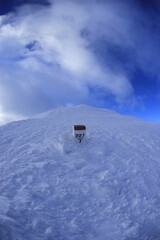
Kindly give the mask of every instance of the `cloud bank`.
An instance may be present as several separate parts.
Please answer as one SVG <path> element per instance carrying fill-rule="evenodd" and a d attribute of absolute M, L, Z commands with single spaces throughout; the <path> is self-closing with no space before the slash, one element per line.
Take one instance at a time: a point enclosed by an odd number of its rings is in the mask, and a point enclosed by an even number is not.
<path fill-rule="evenodd" d="M 64 1 L 52 0 L 49 6 L 42 6 L 37 4 L 31 5 L 24 5 L 16 9 L 16 11 L 0 17 L 0 108 L 1 115 L 5 115 L 13 113 L 14 119 L 17 114 L 21 116 L 27 116 L 48 110 L 55 106 L 84 103 L 102 106 L 110 99 L 120 107 L 127 104 L 136 105 L 136 99 L 131 80 L 131 76 L 136 66 L 139 65 L 146 71 L 155 72 L 155 68 L 159 69 L 159 60 L 155 65 L 151 64 L 152 60 L 156 61 L 158 58 L 154 46 L 159 44 L 151 39 L 147 24 L 149 22 L 139 9 L 120 1 L 116 3 L 109 0 L 105 1 L 74 1 L 72 0 Z M 150 69 L 147 68 L 150 63 Z"/>

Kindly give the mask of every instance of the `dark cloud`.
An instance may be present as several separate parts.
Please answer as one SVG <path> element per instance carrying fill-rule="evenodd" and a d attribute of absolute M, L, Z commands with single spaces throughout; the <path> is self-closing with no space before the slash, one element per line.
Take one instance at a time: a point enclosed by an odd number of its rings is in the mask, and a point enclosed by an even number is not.
<path fill-rule="evenodd" d="M 26 1 L 24 0 L 1 0 L 0 3 L 0 15 L 4 15 L 16 10 L 17 8 L 26 4 Z M 35 4 L 40 5 L 47 6 L 49 5 L 49 1 L 45 0 L 27 0 L 27 4 Z"/>

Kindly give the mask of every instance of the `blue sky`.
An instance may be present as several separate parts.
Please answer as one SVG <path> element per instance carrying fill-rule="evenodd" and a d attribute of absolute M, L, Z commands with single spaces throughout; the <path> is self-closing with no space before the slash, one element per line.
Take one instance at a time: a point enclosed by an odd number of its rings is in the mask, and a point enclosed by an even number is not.
<path fill-rule="evenodd" d="M 69 106 L 79 104 L 87 104 L 99 107 L 104 107 L 112 109 L 125 114 L 136 116 L 149 121 L 160 121 L 160 112 L 159 108 L 160 102 L 160 44 L 160 28 L 159 23 L 160 3 L 156 0 L 119 0 L 115 1 L 107 0 L 92 0 L 88 1 L 68 0 L 31 0 L 27 1 L 19 0 L 2 1 L 0 5 L 0 113 L 0 121 L 2 122 L 30 116 L 60 106 Z"/>

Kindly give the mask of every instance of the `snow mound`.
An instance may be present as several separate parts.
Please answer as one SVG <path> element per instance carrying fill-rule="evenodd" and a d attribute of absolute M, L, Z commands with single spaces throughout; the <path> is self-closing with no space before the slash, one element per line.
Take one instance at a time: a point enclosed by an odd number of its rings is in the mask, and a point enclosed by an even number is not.
<path fill-rule="evenodd" d="M 77 107 L 67 108 L 58 108 L 30 119 L 11 123 L 0 128 L 0 227 L 0 239 L 15 240 L 88 240 L 129 240 L 138 239 L 143 240 L 160 239 L 160 124 L 148 123 L 138 119 L 124 116 L 106 109 L 98 109 L 82 105 Z M 72 127 L 75 124 L 87 125 L 87 137 L 81 144 L 77 143 L 72 135 Z"/>

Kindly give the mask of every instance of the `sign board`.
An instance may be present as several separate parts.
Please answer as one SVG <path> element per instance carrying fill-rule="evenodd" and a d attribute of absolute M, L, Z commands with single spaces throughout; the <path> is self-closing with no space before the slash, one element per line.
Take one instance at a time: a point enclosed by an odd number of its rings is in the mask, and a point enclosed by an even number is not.
<path fill-rule="evenodd" d="M 73 128 L 73 134 L 75 137 L 76 138 L 79 140 L 80 143 L 84 138 L 86 133 L 86 126 L 84 125 L 74 125 Z"/>

